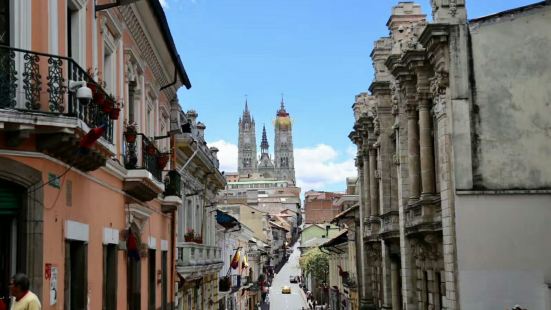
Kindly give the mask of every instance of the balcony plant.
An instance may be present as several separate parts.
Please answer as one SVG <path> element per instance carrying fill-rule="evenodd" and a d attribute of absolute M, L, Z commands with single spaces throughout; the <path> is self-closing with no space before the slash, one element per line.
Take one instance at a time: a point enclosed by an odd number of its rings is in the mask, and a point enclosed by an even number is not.
<path fill-rule="evenodd" d="M 202 236 L 198 233 L 196 233 L 194 237 L 193 242 L 200 244 L 204 243 L 203 242 Z"/>
<path fill-rule="evenodd" d="M 120 98 L 114 102 L 112 110 L 109 113 L 109 118 L 113 120 L 117 120 L 119 117 L 122 105 L 122 98 Z"/>
<path fill-rule="evenodd" d="M 137 124 L 134 122 L 130 122 L 132 123 L 126 124 L 124 133 L 125 139 L 127 143 L 135 143 L 137 136 Z"/>
<path fill-rule="evenodd" d="M 193 242 L 195 237 L 195 233 L 193 229 L 192 228 L 188 228 L 186 231 L 186 233 L 184 235 L 184 240 L 187 242 Z"/>
<path fill-rule="evenodd" d="M 107 114 L 110 114 L 113 109 L 115 105 L 116 100 L 113 95 L 108 94 L 107 96 L 106 94 L 105 100 L 104 100 L 102 105 L 101 106 L 103 112 Z"/>

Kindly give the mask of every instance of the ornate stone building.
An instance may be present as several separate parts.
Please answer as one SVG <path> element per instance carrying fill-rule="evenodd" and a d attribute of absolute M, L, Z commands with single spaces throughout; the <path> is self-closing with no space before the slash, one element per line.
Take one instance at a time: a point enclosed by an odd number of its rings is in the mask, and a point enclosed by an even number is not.
<path fill-rule="evenodd" d="M 238 156 L 238 171 L 239 175 L 251 175 L 257 171 L 257 150 L 256 141 L 255 122 L 249 111 L 247 101 L 245 104 L 245 109 L 242 116 L 239 120 Z"/>
<path fill-rule="evenodd" d="M 292 135 L 292 122 L 289 114 L 285 109 L 283 99 L 279 110 L 278 110 L 274 121 L 275 131 L 275 150 L 273 162 L 270 157 L 268 144 L 265 127 L 263 127 L 263 132 L 261 144 L 261 156 L 258 160 L 256 153 L 256 143 L 255 122 L 249 111 L 247 101 L 245 104 L 245 109 L 242 116 L 239 121 L 238 156 L 238 175 L 249 178 L 256 178 L 255 174 L 263 178 L 274 179 L 284 181 L 290 181 L 294 186 L 295 182 L 294 157 Z"/>
<path fill-rule="evenodd" d="M 551 4 L 546 1 L 477 19 L 467 21 L 464 0 L 432 0 L 433 23 L 428 23 L 418 4 L 403 1 L 394 7 L 388 23 L 390 36 L 376 40 L 372 54 L 375 76 L 368 93 L 359 94 L 353 107 L 355 118 L 354 128 L 349 137 L 356 144 L 360 207 L 357 216 L 362 234 L 357 242 L 361 255 L 358 266 L 361 307 L 368 309 L 509 309 L 516 303 L 528 309 L 550 309 L 551 250 L 531 237 L 549 235 L 551 230 L 542 219 L 551 217 L 551 166 L 544 154 L 551 152 L 550 119 L 539 116 L 542 111 L 549 111 L 551 59 L 544 53 L 551 47 L 550 23 Z"/>

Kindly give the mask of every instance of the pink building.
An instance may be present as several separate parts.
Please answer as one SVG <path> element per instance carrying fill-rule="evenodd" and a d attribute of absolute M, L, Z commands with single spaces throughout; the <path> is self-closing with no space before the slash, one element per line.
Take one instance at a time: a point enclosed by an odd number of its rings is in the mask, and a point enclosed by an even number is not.
<path fill-rule="evenodd" d="M 158 0 L 141 1 L 112 7 L 111 1 L 69 0 L 0 0 L 0 29 L 7 30 L 0 39 L 0 241 L 0 283 L 6 284 L 14 272 L 24 272 L 30 277 L 32 290 L 39 296 L 45 309 L 168 309 L 174 302 L 175 284 L 180 278 L 176 272 L 177 223 L 175 212 L 181 204 L 179 168 L 193 147 L 182 143 L 176 144 L 173 134 L 186 128 L 170 126 L 181 113 L 175 94 L 178 88 L 191 86 L 173 41 L 164 13 Z M 213 163 L 215 156 L 206 151 L 205 159 L 197 159 L 212 163 L 200 169 L 205 181 L 215 188 L 223 188 L 224 180 Z M 214 243 L 214 238 L 200 235 L 199 239 Z M 202 234 L 211 226 L 198 225 Z M 0 294 L 6 294 L 6 286 L 0 286 Z M 219 251 L 214 248 L 209 250 L 215 257 Z M 89 133 L 98 131 L 96 138 Z"/>

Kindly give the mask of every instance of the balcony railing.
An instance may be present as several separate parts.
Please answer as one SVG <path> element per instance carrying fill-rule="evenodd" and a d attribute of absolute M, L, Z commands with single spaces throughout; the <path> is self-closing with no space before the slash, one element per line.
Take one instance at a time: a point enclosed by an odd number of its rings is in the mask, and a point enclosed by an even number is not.
<path fill-rule="evenodd" d="M 149 140 L 144 134 L 138 133 L 129 133 L 128 131 L 124 134 L 126 150 L 124 160 L 126 168 L 131 170 L 136 169 L 145 169 L 153 175 L 157 181 L 161 182 L 162 178 L 162 171 L 164 167 L 161 163 L 161 158 L 168 155 L 160 152 L 157 148 L 154 143 Z"/>
<path fill-rule="evenodd" d="M 241 286 L 241 275 L 232 275 L 232 288 L 240 288 Z"/>
<path fill-rule="evenodd" d="M 220 263 L 222 262 L 222 253 L 221 248 L 215 246 L 211 246 L 189 242 L 180 242 L 177 247 L 178 253 L 177 266 L 196 266 Z"/>
<path fill-rule="evenodd" d="M 104 137 L 108 142 L 113 142 L 113 122 L 110 118 L 109 113 L 104 112 L 98 103 L 93 101 L 88 104 L 84 104 L 76 98 L 76 94 L 68 91 L 68 82 L 73 81 L 82 81 L 95 85 L 102 93 L 106 93 L 92 77 L 73 60 L 67 57 L 31 51 L 0 45 L 0 109 L 12 109 L 22 111 L 38 112 L 75 117 L 81 120 L 90 128 L 97 127 L 104 124 L 107 126 Z"/>

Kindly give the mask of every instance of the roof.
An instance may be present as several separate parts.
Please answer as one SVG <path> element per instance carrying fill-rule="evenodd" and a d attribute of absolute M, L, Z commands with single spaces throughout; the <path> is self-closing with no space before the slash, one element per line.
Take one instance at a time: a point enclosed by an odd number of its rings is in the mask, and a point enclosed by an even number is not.
<path fill-rule="evenodd" d="M 332 223 L 338 221 L 338 220 L 343 218 L 348 214 L 358 209 L 359 209 L 359 205 L 355 205 L 351 207 L 335 216 L 335 218 L 330 222 Z"/>
<path fill-rule="evenodd" d="M 163 9 L 161 5 L 159 0 L 148 0 L 148 2 L 161 29 L 162 35 L 163 33 L 163 38 L 167 44 L 171 55 L 174 62 L 182 83 L 186 86 L 187 90 L 191 88 L 191 83 L 182 62 L 177 50 Z"/>
<path fill-rule="evenodd" d="M 309 240 L 308 240 L 299 246 L 299 248 L 310 248 L 317 247 L 324 243 L 328 240 L 327 238 L 323 238 L 317 237 L 318 238 L 313 238 Z"/>
<path fill-rule="evenodd" d="M 348 235 L 347 237 L 348 230 L 344 230 L 341 232 L 336 236 L 331 239 L 320 245 L 320 247 L 333 247 L 339 245 L 343 243 L 348 242 Z"/>
<path fill-rule="evenodd" d="M 278 229 L 283 230 L 287 232 L 288 232 L 288 230 L 280 225 L 271 221 L 269 222 L 271 226 L 276 227 Z"/>
<path fill-rule="evenodd" d="M 511 14 L 520 13 L 536 8 L 540 7 L 549 6 L 549 1 L 541 1 L 541 2 L 519 7 L 504 11 L 485 16 L 477 18 L 471 19 L 470 18 L 469 23 L 475 23 L 482 22 L 507 15 Z"/>

